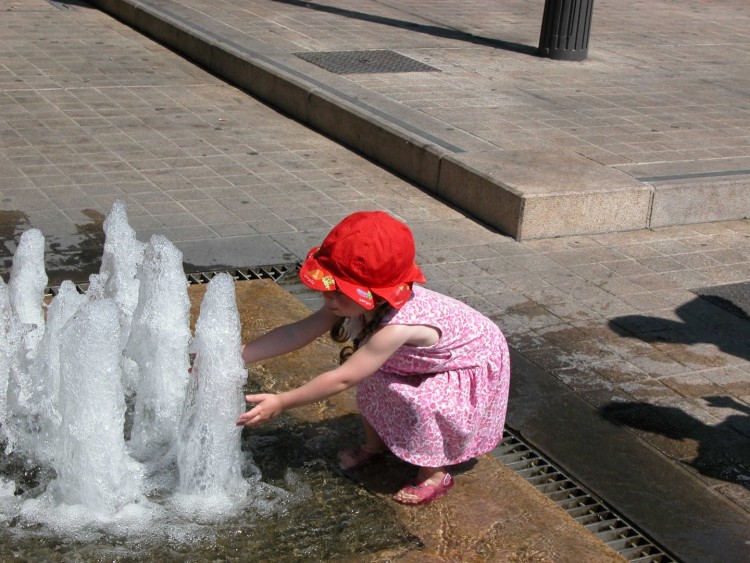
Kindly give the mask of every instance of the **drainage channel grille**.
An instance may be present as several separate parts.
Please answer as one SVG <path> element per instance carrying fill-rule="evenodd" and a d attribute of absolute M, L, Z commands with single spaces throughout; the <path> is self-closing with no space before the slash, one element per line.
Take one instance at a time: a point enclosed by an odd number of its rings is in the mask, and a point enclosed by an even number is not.
<path fill-rule="evenodd" d="M 220 273 L 226 273 L 230 275 L 237 281 L 244 281 L 264 279 L 269 279 L 278 283 L 282 282 L 286 276 L 292 272 L 297 272 L 299 268 L 299 263 L 290 263 L 286 264 L 272 265 L 229 270 L 197 272 L 186 274 L 186 279 L 190 285 L 196 285 L 208 283 L 216 275 Z M 50 297 L 54 297 L 59 292 L 60 286 L 46 287 L 45 296 Z M 88 283 L 75 284 L 79 293 L 85 293 L 89 287 Z"/>
<path fill-rule="evenodd" d="M 269 279 L 276 282 L 282 281 L 285 276 L 293 271 L 297 271 L 298 265 L 295 263 L 256 267 L 218 272 L 214 271 L 210 272 L 191 273 L 187 275 L 188 282 L 192 285 L 207 283 L 218 273 L 228 273 L 237 281 L 246 281 L 262 279 Z"/>
<path fill-rule="evenodd" d="M 504 438 L 491 454 L 531 484 L 539 491 L 562 508 L 579 523 L 630 562 L 647 563 L 664 563 L 677 561 L 611 509 L 602 501 L 555 467 L 539 453 L 535 451 L 514 432 L 506 428 Z"/>
<path fill-rule="evenodd" d="M 307 52 L 295 53 L 297 57 L 336 74 L 397 73 L 410 72 L 439 72 L 439 69 L 430 66 L 395 52 L 387 50 L 366 50 L 360 51 Z"/>

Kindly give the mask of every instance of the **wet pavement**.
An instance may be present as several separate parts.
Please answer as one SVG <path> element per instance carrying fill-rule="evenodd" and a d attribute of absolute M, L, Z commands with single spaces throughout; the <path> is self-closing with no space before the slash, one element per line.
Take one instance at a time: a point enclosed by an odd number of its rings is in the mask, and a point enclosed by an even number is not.
<path fill-rule="evenodd" d="M 474 219 L 425 190 L 276 111 L 83 2 L 0 1 L 0 235 L 0 271 L 6 280 L 18 235 L 33 226 L 47 236 L 49 282 L 84 281 L 101 256 L 101 223 L 115 198 L 123 199 L 141 241 L 160 232 L 184 250 L 187 269 L 194 271 L 295 263 L 346 214 L 361 209 L 383 209 L 410 223 L 417 240 L 419 262 L 433 288 L 464 300 L 499 322 L 514 351 L 514 395 L 509 414 L 509 425 L 684 561 L 741 561 L 750 549 L 750 349 L 744 285 L 715 297 L 713 287 L 750 281 L 750 222 L 738 220 L 518 241 Z M 602 134 L 602 119 L 613 121 L 584 156 L 612 169 L 672 162 L 696 163 L 678 173 L 682 184 L 711 178 L 715 190 L 743 188 L 741 174 L 705 176 L 707 165 L 723 164 L 725 173 L 750 168 L 731 159 L 748 157 L 748 109 L 742 93 L 747 80 L 747 40 L 724 44 L 715 30 L 707 48 L 706 29 L 723 30 L 728 38 L 749 16 L 740 2 L 682 4 L 683 10 L 661 2 L 648 29 L 672 15 L 674 23 L 658 42 L 644 27 L 639 53 L 625 41 L 631 20 L 606 1 L 595 6 L 590 62 L 572 65 L 535 59 L 525 51 L 455 39 L 456 27 L 475 26 L 474 35 L 498 34 L 481 26 L 502 25 L 502 41 L 535 45 L 540 20 L 513 3 L 492 19 L 451 2 L 433 2 L 427 19 L 424 2 L 346 4 L 348 11 L 303 8 L 299 2 L 205 3 L 200 16 L 237 24 L 231 41 L 247 40 L 252 49 L 323 50 L 388 47 L 442 68 L 441 74 L 348 75 L 346 80 L 458 126 L 458 116 L 467 116 L 462 131 L 507 149 L 535 150 L 572 133 L 552 111 L 566 105 L 540 94 L 539 88 L 601 104 L 606 77 L 610 105 L 589 116 Z M 618 140 L 624 114 L 635 123 L 635 107 L 648 106 L 665 129 L 652 133 L 684 147 L 654 156 L 654 141 Z M 646 83 L 662 85 L 665 74 L 683 93 L 655 92 L 644 102 Z M 416 19 L 432 34 L 387 23 Z M 599 69 L 599 82 L 581 78 L 582 64 Z M 514 83 L 490 95 L 507 78 L 505 66 L 515 67 Z M 639 81 L 627 89 L 622 81 L 640 67 Z M 572 91 L 559 92 L 561 77 L 576 83 Z M 665 64 L 639 59 L 645 49 Z M 364 19 L 364 6 L 383 12 Z M 636 2 L 626 2 L 632 11 L 647 9 Z M 316 29 L 303 35 L 298 28 L 309 24 Z M 732 72 L 722 65 L 734 53 Z M 161 1 L 153 10 L 175 6 Z"/>

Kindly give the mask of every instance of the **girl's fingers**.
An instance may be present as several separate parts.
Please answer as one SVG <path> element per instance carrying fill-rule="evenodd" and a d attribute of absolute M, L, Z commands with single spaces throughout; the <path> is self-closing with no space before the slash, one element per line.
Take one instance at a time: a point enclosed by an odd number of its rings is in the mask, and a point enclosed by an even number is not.
<path fill-rule="evenodd" d="M 254 419 L 258 417 L 256 413 L 257 409 L 257 403 L 256 406 L 244 413 L 239 416 L 236 422 L 236 426 L 241 426 L 252 425 Z M 252 395 L 246 395 L 245 400 L 250 403 L 256 403 L 260 402 L 260 396 Z"/>
<path fill-rule="evenodd" d="M 254 420 L 258 418 L 256 414 L 252 410 L 240 415 L 235 425 L 239 426 L 252 425 L 257 420 Z"/>
<path fill-rule="evenodd" d="M 266 401 L 276 396 L 272 394 L 260 394 L 256 395 L 245 395 L 246 402 L 256 404 L 246 412 L 240 415 L 236 423 L 239 426 L 246 425 L 250 426 L 259 424 L 269 419 L 278 414 L 274 409 L 273 401 L 263 404 Z"/>

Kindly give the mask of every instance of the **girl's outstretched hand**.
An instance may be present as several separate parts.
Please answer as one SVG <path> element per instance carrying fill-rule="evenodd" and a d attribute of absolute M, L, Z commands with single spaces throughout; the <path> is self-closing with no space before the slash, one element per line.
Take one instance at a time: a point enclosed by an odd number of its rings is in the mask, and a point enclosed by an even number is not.
<path fill-rule="evenodd" d="M 266 422 L 279 414 L 284 410 L 280 400 L 277 395 L 271 394 L 260 394 L 256 395 L 246 395 L 245 400 L 249 403 L 255 403 L 254 407 L 241 415 L 236 422 L 236 426 L 254 426 Z"/>

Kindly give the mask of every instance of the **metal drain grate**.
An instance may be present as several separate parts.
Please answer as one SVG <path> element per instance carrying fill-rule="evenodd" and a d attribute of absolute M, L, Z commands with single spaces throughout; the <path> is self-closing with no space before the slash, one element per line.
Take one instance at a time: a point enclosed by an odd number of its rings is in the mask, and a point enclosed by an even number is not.
<path fill-rule="evenodd" d="M 213 271 L 187 274 L 188 281 L 191 285 L 207 283 L 218 273 L 228 273 L 237 281 L 245 281 L 263 279 L 269 279 L 276 282 L 280 282 L 289 272 L 296 271 L 299 266 L 295 263 L 288 263 L 290 264 L 274 265 L 224 271 Z"/>
<path fill-rule="evenodd" d="M 398 73 L 411 72 L 440 72 L 440 70 L 395 52 L 387 50 L 366 50 L 360 51 L 308 52 L 294 54 L 300 58 L 336 74 Z"/>
<path fill-rule="evenodd" d="M 504 438 L 490 454 L 521 476 L 538 490 L 566 511 L 573 518 L 627 560 L 640 563 L 664 563 L 677 561 L 608 507 L 603 502 L 559 470 L 512 431 L 506 428 Z"/>
<path fill-rule="evenodd" d="M 263 279 L 269 279 L 278 283 L 282 282 L 288 273 L 298 271 L 299 267 L 299 263 L 289 263 L 286 264 L 263 266 L 230 270 L 212 271 L 190 273 L 186 274 L 186 279 L 190 285 L 204 284 L 210 282 L 213 277 L 220 273 L 228 273 L 237 281 L 245 281 Z M 45 296 L 50 297 L 54 297 L 59 291 L 59 286 L 52 286 L 45 289 Z M 89 285 L 88 283 L 80 283 L 75 285 L 79 293 L 85 293 Z"/>
<path fill-rule="evenodd" d="M 750 319 L 750 282 L 737 283 L 696 289 L 690 290 L 695 294 L 711 303 L 728 311 L 745 320 Z"/>

